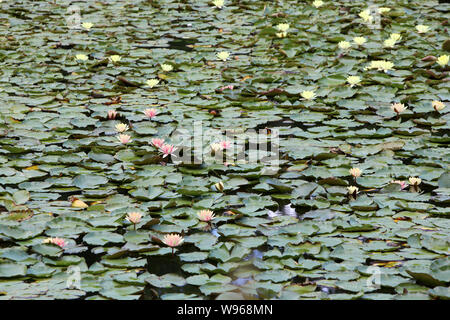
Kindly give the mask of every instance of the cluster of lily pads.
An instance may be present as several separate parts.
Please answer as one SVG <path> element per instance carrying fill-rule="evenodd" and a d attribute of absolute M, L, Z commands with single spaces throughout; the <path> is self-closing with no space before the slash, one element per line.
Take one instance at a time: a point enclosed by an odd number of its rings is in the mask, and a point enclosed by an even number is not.
<path fill-rule="evenodd" d="M 393 1 L 374 9 L 362 1 L 259 1 L 241 0 L 76 2 L 77 10 L 69 10 L 72 1 L 0 1 L 0 62 L 0 299 L 449 299 L 449 252 L 450 174 L 448 86 L 449 72 L 448 5 L 429 1 Z M 279 132 L 279 167 L 269 172 L 265 163 L 230 159 L 225 162 L 186 163 L 173 161 L 175 152 L 187 148 L 173 133 L 182 128 L 193 135 L 201 121 L 204 131 L 202 154 L 229 152 L 249 128 Z M 253 150 L 246 149 L 247 158 L 256 157 Z M 215 135 L 227 131 L 231 136 Z"/>

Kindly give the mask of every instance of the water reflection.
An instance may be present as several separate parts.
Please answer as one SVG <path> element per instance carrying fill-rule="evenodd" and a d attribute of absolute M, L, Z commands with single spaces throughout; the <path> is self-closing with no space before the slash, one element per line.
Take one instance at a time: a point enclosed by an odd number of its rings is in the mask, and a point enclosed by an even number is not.
<path fill-rule="evenodd" d="M 289 205 L 285 205 L 280 209 L 276 211 L 272 211 L 268 210 L 268 216 L 271 218 L 273 218 L 277 216 L 287 215 L 298 218 L 298 215 L 295 209 L 291 207 L 291 204 L 287 204 Z"/>

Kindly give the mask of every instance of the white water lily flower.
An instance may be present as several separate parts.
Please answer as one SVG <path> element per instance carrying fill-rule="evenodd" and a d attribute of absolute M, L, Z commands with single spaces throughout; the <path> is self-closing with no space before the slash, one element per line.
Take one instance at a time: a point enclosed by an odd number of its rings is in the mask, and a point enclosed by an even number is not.
<path fill-rule="evenodd" d="M 215 0 L 211 3 L 215 4 L 213 5 L 220 9 L 224 6 L 224 0 Z"/>
<path fill-rule="evenodd" d="M 359 45 L 363 45 L 367 41 L 365 37 L 354 37 L 353 40 L 355 44 Z"/>
<path fill-rule="evenodd" d="M 278 24 L 276 27 L 279 31 L 283 32 L 287 32 L 288 28 L 289 30 L 290 25 L 286 23 L 280 23 L 282 24 Z"/>
<path fill-rule="evenodd" d="M 315 92 L 313 91 L 303 91 L 302 93 L 301 91 L 301 95 L 304 99 L 308 100 L 312 100 L 315 96 Z"/>
<path fill-rule="evenodd" d="M 110 62 L 115 63 L 120 61 L 121 60 L 121 56 L 119 55 L 113 55 L 108 58 Z"/>
<path fill-rule="evenodd" d="M 374 19 L 373 18 L 370 14 L 370 10 L 368 9 L 365 10 L 359 13 L 359 15 L 363 20 L 365 22 L 370 22 Z"/>
<path fill-rule="evenodd" d="M 161 67 L 163 71 L 168 72 L 172 71 L 173 70 L 173 66 L 168 64 L 162 64 Z"/>
<path fill-rule="evenodd" d="M 84 22 L 83 24 L 82 22 L 82 27 L 87 30 L 89 30 L 93 27 L 93 23 L 88 22 Z"/>
<path fill-rule="evenodd" d="M 315 8 L 319 8 L 319 7 L 323 6 L 324 2 L 321 0 L 315 0 L 312 4 Z"/>
<path fill-rule="evenodd" d="M 425 25 L 418 25 L 415 27 L 419 34 L 420 33 L 425 33 L 429 31 L 430 27 Z"/>
<path fill-rule="evenodd" d="M 350 42 L 346 41 L 341 41 L 338 43 L 338 47 L 343 50 L 345 50 L 351 47 L 351 46 Z"/>
<path fill-rule="evenodd" d="M 83 54 L 77 54 L 76 57 L 77 60 L 85 61 L 88 60 L 88 56 L 87 56 Z"/>
<path fill-rule="evenodd" d="M 226 51 L 221 51 L 223 52 L 220 52 L 216 54 L 217 58 L 223 61 L 225 61 L 229 58 L 230 54 L 230 53 Z"/>
<path fill-rule="evenodd" d="M 393 48 L 396 42 L 397 41 L 391 38 L 384 40 L 383 45 L 384 47 L 389 48 Z"/>
<path fill-rule="evenodd" d="M 443 55 L 439 57 L 436 62 L 440 65 L 443 66 L 447 65 L 449 62 L 449 55 Z"/>
<path fill-rule="evenodd" d="M 159 84 L 159 80 L 157 79 L 150 79 L 146 81 L 146 84 L 151 88 L 152 88 Z"/>
<path fill-rule="evenodd" d="M 360 83 L 361 82 L 361 78 L 358 76 L 350 76 L 346 79 L 347 81 L 350 85 L 352 87 Z"/>
<path fill-rule="evenodd" d="M 393 33 L 390 35 L 390 39 L 392 39 L 396 41 L 398 41 L 402 38 L 400 34 L 398 33 Z"/>

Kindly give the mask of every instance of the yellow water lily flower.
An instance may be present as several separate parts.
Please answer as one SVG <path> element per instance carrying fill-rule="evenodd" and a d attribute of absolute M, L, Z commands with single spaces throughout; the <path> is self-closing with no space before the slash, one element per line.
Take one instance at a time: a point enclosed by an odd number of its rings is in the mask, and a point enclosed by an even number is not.
<path fill-rule="evenodd" d="M 84 22 L 83 24 L 82 22 L 82 27 L 87 30 L 89 30 L 93 27 L 93 23 L 89 22 Z"/>
<path fill-rule="evenodd" d="M 301 91 L 301 95 L 304 99 L 308 100 L 312 100 L 315 96 L 315 92 L 313 91 L 303 91 L 302 93 Z"/>
<path fill-rule="evenodd" d="M 391 11 L 391 9 L 386 7 L 381 7 L 379 8 L 378 9 L 378 13 L 381 14 L 386 13 L 390 11 Z"/>
<path fill-rule="evenodd" d="M 436 62 L 440 65 L 443 66 L 447 65 L 449 62 L 449 55 L 443 55 L 439 57 Z"/>
<path fill-rule="evenodd" d="M 429 26 L 423 25 L 418 25 L 415 27 L 419 34 L 420 33 L 425 33 L 429 31 Z"/>
<path fill-rule="evenodd" d="M 85 61 L 88 60 L 88 56 L 87 56 L 83 54 L 77 54 L 76 57 L 77 60 Z"/>
<path fill-rule="evenodd" d="M 432 102 L 432 106 L 435 110 L 439 112 L 440 111 L 444 109 L 445 108 L 445 104 L 443 102 L 439 101 L 435 101 L 437 100 L 433 101 Z"/>
<path fill-rule="evenodd" d="M 384 40 L 383 45 L 384 47 L 389 48 L 393 48 L 396 42 L 397 41 L 391 38 Z"/>
<path fill-rule="evenodd" d="M 216 54 L 217 58 L 223 61 L 225 61 L 229 58 L 230 54 L 230 53 L 226 51 L 221 51 L 223 52 L 219 52 Z"/>
<path fill-rule="evenodd" d="M 161 67 L 163 71 L 168 72 L 172 71 L 173 70 L 173 66 L 168 64 L 162 64 Z"/>
<path fill-rule="evenodd" d="M 370 10 L 368 9 L 365 10 L 359 13 L 359 15 L 363 20 L 365 22 L 371 22 L 373 18 L 370 14 Z"/>
<path fill-rule="evenodd" d="M 343 50 L 345 50 L 351 47 L 351 46 L 350 42 L 346 41 L 341 41 L 338 43 L 338 47 Z"/>
<path fill-rule="evenodd" d="M 319 8 L 319 7 L 323 6 L 324 2 L 321 0 L 315 0 L 312 4 L 315 8 Z"/>
<path fill-rule="evenodd" d="M 120 61 L 121 60 L 121 56 L 119 55 L 113 55 L 108 58 L 110 62 L 115 63 Z"/>
<path fill-rule="evenodd" d="M 211 3 L 215 4 L 213 5 L 220 9 L 224 6 L 224 0 L 215 0 Z"/>
<path fill-rule="evenodd" d="M 363 45 L 367 41 L 365 37 L 354 37 L 353 40 L 355 44 L 359 45 Z"/>
<path fill-rule="evenodd" d="M 358 76 L 350 76 L 346 79 L 347 81 L 350 85 L 352 87 L 360 83 L 361 82 L 361 78 Z"/>
<path fill-rule="evenodd" d="M 151 88 L 152 88 L 159 84 L 159 80 L 157 79 L 150 79 L 146 81 L 146 84 Z"/>
<path fill-rule="evenodd" d="M 392 39 L 396 41 L 398 41 L 402 38 L 400 34 L 398 33 L 393 33 L 390 35 L 390 39 Z"/>
<path fill-rule="evenodd" d="M 360 177 L 362 173 L 362 170 L 356 167 L 351 169 L 350 168 L 349 172 L 352 176 L 356 178 L 356 177 Z"/>

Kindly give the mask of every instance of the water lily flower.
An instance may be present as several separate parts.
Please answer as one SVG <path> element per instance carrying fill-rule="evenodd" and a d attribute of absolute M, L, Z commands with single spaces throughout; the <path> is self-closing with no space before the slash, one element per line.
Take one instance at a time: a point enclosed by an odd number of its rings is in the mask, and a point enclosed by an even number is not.
<path fill-rule="evenodd" d="M 73 201 L 71 206 L 75 208 L 80 208 L 84 209 L 88 207 L 88 206 L 84 201 L 77 199 L 73 200 Z"/>
<path fill-rule="evenodd" d="M 156 147 L 159 148 L 161 148 L 164 144 L 164 139 L 157 138 L 154 138 L 151 140 L 151 144 Z"/>
<path fill-rule="evenodd" d="M 179 246 L 184 241 L 183 237 L 177 234 L 168 234 L 170 235 L 165 235 L 162 241 L 163 241 L 163 243 L 173 248 Z"/>
<path fill-rule="evenodd" d="M 276 36 L 279 38 L 283 38 L 287 36 L 287 32 L 279 32 L 281 33 L 276 33 Z"/>
<path fill-rule="evenodd" d="M 377 69 L 377 70 L 386 72 L 392 69 L 394 65 L 392 62 L 383 60 L 379 60 L 377 61 L 371 61 L 370 65 L 365 68 L 365 70 L 372 69 Z"/>
<path fill-rule="evenodd" d="M 378 13 L 381 14 L 386 13 L 390 11 L 391 11 L 391 9 L 386 7 L 381 7 L 379 8 L 378 9 Z"/>
<path fill-rule="evenodd" d="M 109 110 L 107 114 L 108 119 L 113 120 L 111 119 L 115 119 L 117 115 L 117 112 L 114 110 Z"/>
<path fill-rule="evenodd" d="M 358 168 L 355 167 L 355 168 L 350 169 L 349 172 L 352 176 L 356 178 L 356 177 L 360 177 L 362 173 L 362 170 Z"/>
<path fill-rule="evenodd" d="M 223 140 L 225 141 L 221 141 L 220 143 L 220 147 L 223 149 L 225 149 L 225 150 L 230 148 L 232 144 L 230 141 Z"/>
<path fill-rule="evenodd" d="M 421 179 L 416 177 L 410 177 L 409 179 L 409 183 L 414 186 L 417 186 L 421 184 Z"/>
<path fill-rule="evenodd" d="M 287 32 L 287 31 L 290 27 L 290 25 L 286 23 L 281 23 L 276 26 L 277 30 L 279 30 L 281 32 Z"/>
<path fill-rule="evenodd" d="M 322 0 L 316 0 L 311 4 L 316 8 L 317 8 L 321 7 L 324 3 Z"/>
<path fill-rule="evenodd" d="M 163 71 L 168 72 L 172 71 L 173 70 L 173 66 L 168 64 L 162 64 L 161 67 Z"/>
<path fill-rule="evenodd" d="M 415 27 L 419 34 L 420 33 L 425 33 L 429 31 L 429 26 L 423 25 L 418 25 Z"/>
<path fill-rule="evenodd" d="M 126 134 L 119 134 L 117 138 L 118 138 L 118 139 L 122 144 L 126 144 L 131 142 L 132 140 L 131 141 L 131 136 Z"/>
<path fill-rule="evenodd" d="M 401 186 L 401 189 L 405 189 L 407 187 L 407 183 L 403 181 L 397 180 L 393 180 L 389 183 L 393 183 L 398 184 Z"/>
<path fill-rule="evenodd" d="M 439 57 L 436 62 L 440 65 L 443 66 L 447 65 L 449 63 L 449 59 L 450 59 L 449 55 L 443 55 Z"/>
<path fill-rule="evenodd" d="M 211 150 L 214 152 L 216 152 L 222 149 L 221 145 L 218 143 L 212 143 L 210 146 Z"/>
<path fill-rule="evenodd" d="M 160 150 L 163 154 L 163 158 L 164 158 L 169 155 L 172 155 L 177 148 L 176 148 L 172 145 L 169 144 L 165 144 L 160 147 Z"/>
<path fill-rule="evenodd" d="M 218 182 L 214 185 L 217 190 L 221 192 L 224 190 L 224 185 L 222 181 Z"/>
<path fill-rule="evenodd" d="M 212 2 L 217 8 L 221 9 L 224 5 L 224 0 L 215 0 Z"/>
<path fill-rule="evenodd" d="M 397 41 L 391 38 L 384 40 L 383 45 L 384 47 L 389 48 L 393 48 L 396 42 Z"/>
<path fill-rule="evenodd" d="M 130 221 L 129 222 L 134 224 L 136 228 L 136 224 L 137 224 L 141 221 L 142 217 L 142 214 L 138 212 L 131 212 L 127 214 L 126 220 Z"/>
<path fill-rule="evenodd" d="M 350 42 L 346 41 L 341 41 L 338 43 L 338 47 L 343 50 L 345 50 L 351 47 L 351 46 Z"/>
<path fill-rule="evenodd" d="M 116 124 L 115 128 L 117 132 L 121 132 L 120 133 L 127 131 L 129 128 L 129 126 L 128 125 L 123 123 L 118 123 L 120 124 Z"/>
<path fill-rule="evenodd" d="M 210 210 L 202 210 L 197 213 L 199 220 L 206 222 L 208 222 L 214 219 L 215 217 L 214 212 Z"/>
<path fill-rule="evenodd" d="M 370 10 L 368 9 L 365 10 L 359 13 L 359 15 L 363 20 L 365 22 L 371 22 L 373 18 L 370 14 Z"/>
<path fill-rule="evenodd" d="M 312 100 L 315 96 L 316 95 L 314 91 L 303 91 L 302 93 L 301 91 L 301 95 L 304 99 L 308 100 Z"/>
<path fill-rule="evenodd" d="M 119 62 L 121 60 L 121 56 L 119 55 L 113 55 L 108 58 L 110 62 L 115 63 Z"/>
<path fill-rule="evenodd" d="M 390 35 L 390 39 L 392 39 L 396 41 L 398 41 L 402 38 L 400 34 L 398 33 L 393 33 Z"/>
<path fill-rule="evenodd" d="M 359 46 L 364 44 L 367 41 L 365 37 L 354 37 L 353 40 L 355 44 L 359 45 Z"/>
<path fill-rule="evenodd" d="M 357 188 L 359 187 L 353 186 L 349 186 L 348 188 L 347 186 L 348 194 L 353 195 L 357 194 L 359 189 Z"/>
<path fill-rule="evenodd" d="M 146 116 L 150 119 L 154 118 L 158 113 L 158 110 L 154 108 L 148 108 L 150 109 L 146 109 L 143 111 Z"/>
<path fill-rule="evenodd" d="M 432 106 L 435 110 L 439 112 L 440 111 L 444 109 L 445 108 L 445 104 L 443 102 L 439 101 L 435 101 L 437 100 L 433 101 L 432 102 Z"/>
<path fill-rule="evenodd" d="M 159 80 L 157 79 L 149 79 L 151 80 L 147 80 L 146 83 L 150 88 L 152 88 L 159 84 Z"/>
<path fill-rule="evenodd" d="M 390 106 L 390 107 L 392 110 L 398 114 L 399 114 L 405 111 L 407 108 L 404 104 L 400 103 L 395 103 Z"/>
<path fill-rule="evenodd" d="M 83 54 L 77 54 L 76 57 L 77 60 L 85 61 L 88 60 L 88 56 Z"/>
<path fill-rule="evenodd" d="M 57 245 L 62 248 L 67 245 L 64 239 L 62 238 L 54 237 L 56 238 L 51 237 L 44 240 L 43 239 L 43 243 L 49 243 Z"/>
<path fill-rule="evenodd" d="M 347 81 L 350 85 L 352 87 L 360 83 L 361 82 L 361 78 L 358 76 L 350 76 L 346 79 Z"/>
<path fill-rule="evenodd" d="M 220 52 L 216 54 L 217 58 L 223 61 L 226 61 L 229 57 L 230 56 L 229 52 L 225 51 L 221 51 L 223 52 Z"/>
<path fill-rule="evenodd" d="M 89 31 L 92 27 L 93 25 L 93 23 L 89 22 L 84 22 L 83 24 L 82 22 L 82 27 L 87 30 Z"/>
<path fill-rule="evenodd" d="M 226 89 L 234 90 L 232 89 L 234 89 L 234 85 L 229 85 L 222 87 L 218 90 L 223 91 Z"/>

